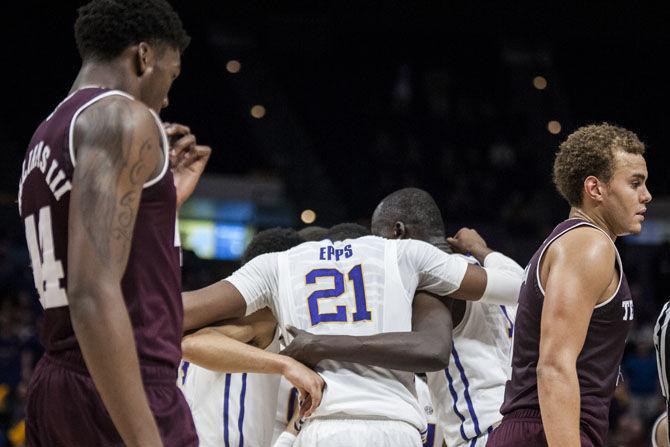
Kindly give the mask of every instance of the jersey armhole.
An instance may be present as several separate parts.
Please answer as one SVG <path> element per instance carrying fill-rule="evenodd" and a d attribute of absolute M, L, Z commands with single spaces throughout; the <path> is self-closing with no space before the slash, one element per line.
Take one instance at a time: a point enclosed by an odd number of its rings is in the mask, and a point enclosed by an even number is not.
<path fill-rule="evenodd" d="M 74 130 L 76 121 L 80 114 L 90 106 L 100 100 L 107 97 L 116 95 L 125 97 L 131 100 L 136 98 L 124 92 L 117 90 L 112 90 L 101 94 L 91 99 L 76 110 L 70 122 L 68 134 L 68 148 L 71 161 L 73 168 L 76 167 L 76 160 L 74 142 Z M 159 174 L 154 178 L 143 184 L 143 190 L 159 182 L 165 175 L 169 166 L 169 145 L 166 133 L 157 114 L 153 110 L 149 109 L 157 125 L 161 141 L 164 157 L 164 161 L 163 166 Z"/>
<path fill-rule="evenodd" d="M 570 231 L 581 226 L 586 226 L 591 227 L 603 233 L 610 241 L 614 247 L 619 275 L 619 279 L 617 287 L 611 297 L 601 303 L 597 304 L 594 308 L 595 309 L 602 307 L 611 302 L 620 290 L 623 278 L 623 271 L 622 264 L 618 250 L 607 234 L 603 230 L 588 222 L 580 222 L 562 231 L 546 243 L 539 256 L 535 272 L 537 285 L 544 298 L 545 294 L 545 291 L 541 283 L 540 274 L 540 268 L 545 253 L 550 246 L 561 236 Z"/>

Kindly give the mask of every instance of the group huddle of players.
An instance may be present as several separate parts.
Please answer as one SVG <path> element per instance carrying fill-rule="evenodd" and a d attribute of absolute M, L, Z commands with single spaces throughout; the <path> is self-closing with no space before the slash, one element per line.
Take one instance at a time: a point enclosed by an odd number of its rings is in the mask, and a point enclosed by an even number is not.
<path fill-rule="evenodd" d="M 246 250 L 241 267 L 230 276 L 200 290 L 182 292 L 177 214 L 180 206 L 192 194 L 211 154 L 184 125 L 163 123 L 158 114 L 168 103 L 168 91 L 181 69 L 181 54 L 190 42 L 174 9 L 164 0 L 94 0 L 80 8 L 74 33 L 83 64 L 68 96 L 50 112 L 32 136 L 22 167 L 18 198 L 37 292 L 45 314 L 40 334 L 45 351 L 31 378 L 26 411 L 26 437 L 29 446 L 278 446 L 327 447 L 384 446 L 606 446 L 609 411 L 627 335 L 634 320 L 633 300 L 614 241 L 620 235 L 640 233 L 650 195 L 644 145 L 633 132 L 606 123 L 578 128 L 557 149 L 552 178 L 557 190 L 570 206 L 570 215 L 549 234 L 524 269 L 513 260 L 489 248 L 476 231 L 466 228 L 447 238 L 441 212 L 427 191 L 404 188 L 383 198 L 371 216 L 371 228 L 345 223 L 330 228 L 276 229 L 260 232 Z M 667 305 L 655 330 L 662 388 L 667 394 L 666 353 Z M 661 418 L 654 428 L 653 441 L 667 445 L 667 421 Z"/>

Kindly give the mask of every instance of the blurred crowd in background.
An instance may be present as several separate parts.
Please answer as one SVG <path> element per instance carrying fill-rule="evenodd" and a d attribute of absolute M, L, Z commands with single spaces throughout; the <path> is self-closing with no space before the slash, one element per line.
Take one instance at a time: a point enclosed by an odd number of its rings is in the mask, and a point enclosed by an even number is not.
<path fill-rule="evenodd" d="M 204 9 L 196 3 L 173 2 L 193 40 L 183 57 L 183 68 L 162 119 L 189 125 L 200 141 L 214 147 L 206 175 L 235 179 L 240 198 L 230 191 L 215 191 L 222 200 L 244 200 L 282 213 L 283 219 L 250 222 L 254 232 L 279 224 L 299 229 L 308 224 L 327 226 L 350 220 L 367 226 L 376 202 L 394 190 L 414 185 L 431 193 L 441 208 L 448 234 L 465 225 L 477 229 L 494 249 L 507 253 L 523 266 L 555 224 L 567 217 L 568 208 L 551 184 L 551 164 L 559 143 L 579 125 L 606 121 L 634 130 L 648 146 L 649 188 L 654 196 L 645 225 L 656 230 L 670 226 L 670 176 L 666 176 L 667 112 L 670 89 L 658 59 L 670 42 L 663 14 L 648 5 L 591 2 L 580 7 L 523 2 L 511 4 L 457 6 L 448 2 L 390 2 L 386 5 L 339 2 L 279 2 L 272 5 L 236 0 Z M 79 1 L 51 3 L 36 1 L 21 2 L 20 20 L 10 20 L 3 29 L 6 42 L 41 42 L 29 52 L 17 44 L 9 47 L 6 60 L 14 62 L 13 77 L 4 84 L 7 106 L 2 109 L 0 163 L 5 172 L 0 178 L 0 447 L 21 445 L 23 409 L 28 380 L 41 351 L 37 333 L 41 312 L 35 291 L 16 200 L 20 163 L 34 127 L 66 96 L 79 63 L 71 31 Z M 670 239 L 658 230 L 645 239 L 625 238 L 617 241 L 635 302 L 635 327 L 630 336 L 611 413 L 610 445 L 628 447 L 647 446 L 650 423 L 663 411 L 652 341 L 653 324 L 664 302 L 670 298 Z M 203 259 L 185 249 L 183 271 L 185 291 L 222 279 L 236 268 L 236 260 Z M 250 193 L 252 185 L 268 181 L 280 184 L 280 194 Z M 309 220 L 300 212 L 307 209 L 314 213 Z"/>

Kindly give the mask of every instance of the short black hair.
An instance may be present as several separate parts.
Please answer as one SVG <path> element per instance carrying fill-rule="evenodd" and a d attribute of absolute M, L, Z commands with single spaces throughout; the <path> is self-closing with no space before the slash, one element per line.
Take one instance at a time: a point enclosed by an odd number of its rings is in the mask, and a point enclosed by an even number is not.
<path fill-rule="evenodd" d="M 329 229 L 319 226 L 313 225 L 301 229 L 297 232 L 307 241 L 320 241 L 324 239 Z"/>
<path fill-rule="evenodd" d="M 347 239 L 355 239 L 361 237 L 370 235 L 371 233 L 369 229 L 357 223 L 341 223 L 333 226 L 329 229 L 324 238 L 333 241 L 339 241 Z"/>
<path fill-rule="evenodd" d="M 404 188 L 392 193 L 383 199 L 377 207 L 372 218 L 372 234 L 382 234 L 385 228 L 389 228 L 399 221 L 419 229 L 428 235 L 444 237 L 445 233 L 444 222 L 440 210 L 431 195 L 426 191 L 416 188 Z"/>
<path fill-rule="evenodd" d="M 178 15 L 166 0 L 93 0 L 78 9 L 78 17 L 75 23 L 75 40 L 82 60 L 110 60 L 121 54 L 127 47 L 143 41 L 155 44 L 165 44 L 182 52 L 190 42 L 190 38 L 186 33 Z"/>
<path fill-rule="evenodd" d="M 264 230 L 257 233 L 246 248 L 241 258 L 241 263 L 244 264 L 256 257 L 262 254 L 285 251 L 306 241 L 292 228 L 284 228 L 276 227 L 270 229 Z"/>

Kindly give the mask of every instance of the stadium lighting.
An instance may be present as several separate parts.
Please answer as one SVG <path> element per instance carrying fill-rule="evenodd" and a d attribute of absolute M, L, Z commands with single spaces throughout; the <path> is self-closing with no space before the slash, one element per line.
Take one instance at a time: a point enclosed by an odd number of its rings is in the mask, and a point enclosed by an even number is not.
<path fill-rule="evenodd" d="M 241 69 L 241 64 L 239 61 L 235 60 L 231 60 L 227 62 L 226 67 L 226 68 L 228 72 L 233 74 L 238 73 Z"/>
<path fill-rule="evenodd" d="M 264 117 L 266 113 L 266 108 L 262 105 L 254 105 L 251 109 L 251 116 L 257 119 L 260 119 Z"/>
<path fill-rule="evenodd" d="M 300 217 L 301 217 L 302 222 L 306 224 L 312 224 L 316 219 L 316 214 L 313 210 L 307 209 L 302 212 Z"/>
<path fill-rule="evenodd" d="M 536 76 L 533 80 L 533 85 L 536 89 L 540 90 L 544 90 L 547 86 L 547 81 L 544 77 L 540 76 Z"/>

